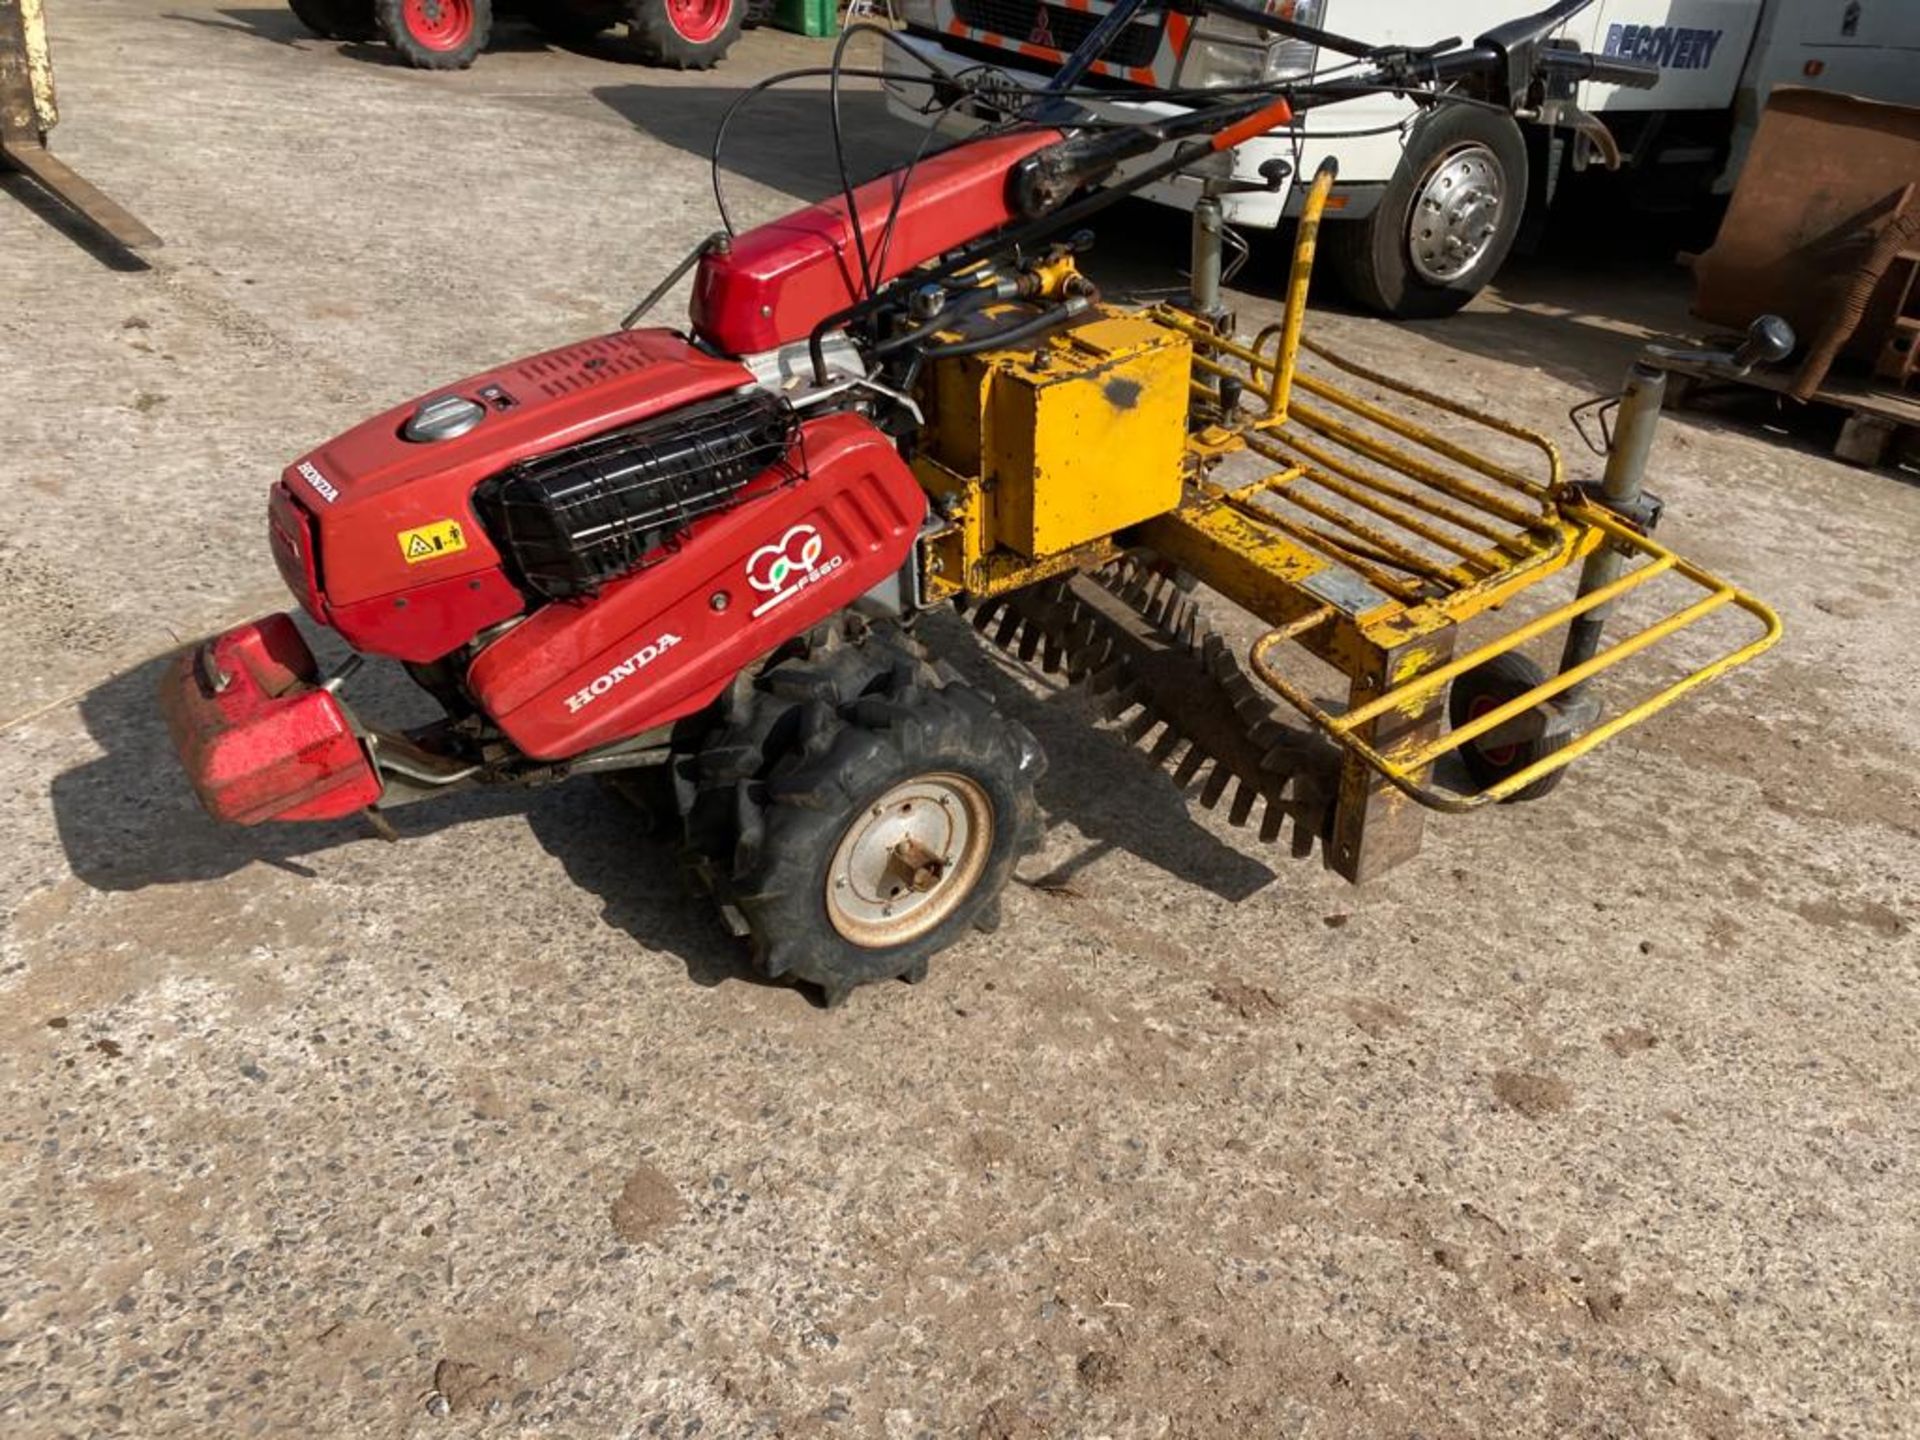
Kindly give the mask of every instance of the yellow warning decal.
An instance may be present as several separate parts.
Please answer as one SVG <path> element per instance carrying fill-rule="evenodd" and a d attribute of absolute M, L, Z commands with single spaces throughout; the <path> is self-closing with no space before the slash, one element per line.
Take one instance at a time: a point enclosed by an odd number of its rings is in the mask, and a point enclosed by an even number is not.
<path fill-rule="evenodd" d="M 463 551 L 468 547 L 461 523 L 454 520 L 443 520 L 400 532 L 397 537 L 404 558 L 408 564 L 421 563 Z"/>

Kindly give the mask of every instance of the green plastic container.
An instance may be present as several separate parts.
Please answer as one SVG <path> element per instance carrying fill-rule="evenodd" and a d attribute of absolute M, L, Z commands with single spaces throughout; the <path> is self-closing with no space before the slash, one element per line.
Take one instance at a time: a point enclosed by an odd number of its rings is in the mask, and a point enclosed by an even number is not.
<path fill-rule="evenodd" d="M 838 33 L 838 9 L 836 0 L 777 0 L 773 7 L 772 23 L 777 28 L 809 37 L 831 37 Z"/>

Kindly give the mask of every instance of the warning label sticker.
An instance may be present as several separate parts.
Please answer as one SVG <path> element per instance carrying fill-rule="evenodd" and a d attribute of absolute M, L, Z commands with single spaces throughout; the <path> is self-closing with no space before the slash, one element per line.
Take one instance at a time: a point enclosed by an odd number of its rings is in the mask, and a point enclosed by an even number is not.
<path fill-rule="evenodd" d="M 461 524 L 454 520 L 443 520 L 400 532 L 397 537 L 404 558 L 408 564 L 421 563 L 463 551 L 468 547 Z"/>

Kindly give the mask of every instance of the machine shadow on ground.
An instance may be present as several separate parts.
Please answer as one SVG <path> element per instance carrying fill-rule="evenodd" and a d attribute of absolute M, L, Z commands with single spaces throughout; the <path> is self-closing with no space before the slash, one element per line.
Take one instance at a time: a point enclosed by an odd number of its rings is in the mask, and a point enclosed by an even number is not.
<path fill-rule="evenodd" d="M 156 698 L 170 656 L 144 662 L 96 686 L 77 703 L 82 722 L 103 754 L 54 777 L 49 797 L 59 837 L 74 877 L 104 893 L 218 880 L 256 863 L 299 878 L 314 878 L 309 859 L 346 844 L 375 844 L 364 822 L 224 826 L 203 813 L 180 771 Z M 931 646 L 1037 736 L 1051 762 L 1038 794 L 1048 825 L 1067 824 L 1088 843 L 1043 874 L 1032 860 L 1021 871 L 1029 883 L 1062 883 L 1101 855 L 1117 848 L 1226 899 L 1243 899 L 1276 878 L 1268 865 L 1214 836 L 1191 813 L 1185 801 L 1139 757 L 1120 757 L 1138 767 L 1137 784 L 1116 788 L 1110 782 L 1116 739 L 1089 729 L 1082 705 L 1065 690 L 1038 697 L 999 671 L 962 621 L 942 616 L 926 627 Z M 602 787 L 583 778 L 553 788 L 468 792 L 391 811 L 387 816 L 403 843 L 473 823 L 523 816 L 536 842 L 562 865 L 571 880 L 599 899 L 607 925 L 681 961 L 693 983 L 711 987 L 733 979 L 763 984 L 711 905 L 680 884 L 674 846 L 650 835 L 646 820 Z M 417 699 L 404 678 L 377 665 L 363 672 L 356 686 L 368 714 L 392 716 Z M 329 637 L 310 635 L 324 669 L 339 648 Z"/>

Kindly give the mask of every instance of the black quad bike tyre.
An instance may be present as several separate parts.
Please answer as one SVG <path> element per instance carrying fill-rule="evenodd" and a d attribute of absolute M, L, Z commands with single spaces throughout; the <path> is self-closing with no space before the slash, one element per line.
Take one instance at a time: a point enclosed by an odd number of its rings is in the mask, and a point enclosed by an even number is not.
<path fill-rule="evenodd" d="M 628 0 L 626 10 L 631 48 L 638 58 L 652 65 L 683 70 L 702 70 L 714 67 L 742 34 L 749 0 Z"/>
<path fill-rule="evenodd" d="M 999 714 L 987 697 L 929 661 L 916 642 L 891 624 L 865 630 L 819 632 L 736 690 L 721 724 L 675 766 L 690 866 L 750 941 L 753 964 L 763 976 L 811 983 L 831 1008 L 860 985 L 896 978 L 919 982 L 931 957 L 972 929 L 991 930 L 998 925 L 1000 896 L 1020 855 L 1037 843 L 1040 824 L 1032 787 L 1045 768 L 1038 746 L 1024 728 Z M 933 826 L 951 870 L 933 871 L 923 894 L 892 869 L 882 874 L 857 863 L 887 852 L 864 845 L 908 825 Z M 904 912 L 897 921 L 876 918 L 882 904 Z"/>
<path fill-rule="evenodd" d="M 1458 677 L 1451 686 L 1448 703 L 1450 727 L 1456 728 L 1540 685 L 1547 678 L 1538 666 L 1521 655 L 1511 652 L 1499 655 Z M 1484 736 L 1468 742 L 1457 751 L 1477 788 L 1485 789 L 1565 747 L 1574 736 L 1562 728 L 1514 743 L 1491 745 Z M 1541 799 L 1558 785 L 1567 772 L 1566 767 L 1550 772 L 1505 799 L 1505 804 Z"/>
<path fill-rule="evenodd" d="M 1440 107 L 1416 123 L 1409 136 L 1399 165 L 1372 212 L 1360 220 L 1327 222 L 1322 242 L 1337 278 L 1356 305 L 1402 319 L 1438 318 L 1453 314 L 1490 282 L 1509 254 L 1521 224 L 1528 188 L 1527 146 L 1518 125 L 1510 116 L 1462 105 Z M 1465 228 L 1469 261 L 1452 273 L 1438 273 L 1447 267 L 1415 256 L 1416 244 L 1430 255 L 1449 235 L 1446 215 L 1456 215 Z M 1468 191 L 1481 198 L 1497 190 L 1497 206 L 1489 217 L 1484 202 L 1446 209 Z"/>
<path fill-rule="evenodd" d="M 373 0 L 381 34 L 410 67 L 431 70 L 457 70 L 469 67 L 486 46 L 492 29 L 492 0 Z"/>
<path fill-rule="evenodd" d="M 364 41 L 372 39 L 379 33 L 374 14 L 374 0 L 288 0 L 289 9 L 298 21 L 316 36 L 325 39 L 341 41 Z"/>

